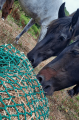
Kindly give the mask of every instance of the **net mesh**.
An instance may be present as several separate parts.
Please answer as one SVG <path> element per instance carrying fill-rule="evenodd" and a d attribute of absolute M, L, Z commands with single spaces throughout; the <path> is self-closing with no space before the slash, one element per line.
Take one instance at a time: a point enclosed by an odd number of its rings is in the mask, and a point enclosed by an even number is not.
<path fill-rule="evenodd" d="M 44 93 L 40 84 L 36 78 L 36 76 L 30 63 L 26 56 L 21 52 L 19 51 L 14 47 L 10 44 L 6 44 L 1 46 L 0 47 L 0 120 L 44 120 L 48 119 L 49 111 L 48 103 L 48 99 L 45 97 Z"/>

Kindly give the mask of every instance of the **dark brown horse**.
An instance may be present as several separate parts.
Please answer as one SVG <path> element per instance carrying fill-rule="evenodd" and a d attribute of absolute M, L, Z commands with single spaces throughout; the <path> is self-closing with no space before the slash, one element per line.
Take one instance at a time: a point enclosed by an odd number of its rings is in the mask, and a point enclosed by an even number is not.
<path fill-rule="evenodd" d="M 52 95 L 54 91 L 58 91 L 62 89 L 67 88 L 71 86 L 76 85 L 74 88 L 68 91 L 69 95 L 72 96 L 79 93 L 79 35 L 76 39 L 77 41 L 66 47 L 55 59 L 48 64 L 38 73 L 37 78 L 41 84 L 46 95 Z"/>
<path fill-rule="evenodd" d="M 10 14 L 12 10 L 12 6 L 14 2 L 14 0 L 6 0 L 5 4 L 3 5 L 2 12 L 2 18 L 4 19 L 5 17 L 5 20 L 8 15 L 9 14 Z"/>
<path fill-rule="evenodd" d="M 79 29 L 76 31 L 76 27 L 77 29 L 79 26 L 79 22 L 76 21 L 78 21 L 79 13 L 79 9 L 76 11 L 74 15 L 70 17 L 70 16 L 65 17 L 64 10 L 64 4 L 60 7 L 59 14 L 60 18 L 51 23 L 49 27 L 48 28 L 47 34 L 46 34 L 45 38 L 34 47 L 33 50 L 30 51 L 27 55 L 28 58 L 31 62 L 33 66 L 34 67 L 35 67 L 41 62 L 47 59 L 52 56 L 56 56 L 70 43 L 71 39 L 74 35 L 77 36 L 75 35 L 79 34 Z M 61 14 L 61 10 L 62 12 L 64 14 Z M 77 32 L 75 34 L 75 31 Z"/>

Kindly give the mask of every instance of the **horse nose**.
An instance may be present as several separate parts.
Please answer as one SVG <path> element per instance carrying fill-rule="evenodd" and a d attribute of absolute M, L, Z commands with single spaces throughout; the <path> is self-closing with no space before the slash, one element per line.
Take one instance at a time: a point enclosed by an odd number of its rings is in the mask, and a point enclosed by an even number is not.
<path fill-rule="evenodd" d="M 37 75 L 37 78 L 41 84 L 43 83 L 44 79 L 45 78 L 41 75 Z"/>
<path fill-rule="evenodd" d="M 31 60 L 32 65 L 33 65 L 35 60 L 34 59 L 33 57 Z"/>
<path fill-rule="evenodd" d="M 35 60 L 33 56 L 34 55 L 30 55 L 28 52 L 27 56 L 29 60 L 29 62 L 30 60 L 33 67 Z"/>

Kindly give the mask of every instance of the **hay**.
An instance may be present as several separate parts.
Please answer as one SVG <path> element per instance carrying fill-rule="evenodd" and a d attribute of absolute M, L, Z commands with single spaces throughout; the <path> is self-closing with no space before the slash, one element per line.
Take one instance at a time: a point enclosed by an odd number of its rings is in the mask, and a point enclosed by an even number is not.
<path fill-rule="evenodd" d="M 48 101 L 43 92 L 42 88 L 40 84 L 36 78 L 36 76 L 30 63 L 26 57 L 23 53 L 21 53 L 17 50 L 11 45 L 2 45 L 4 46 L 0 46 L 0 57 L 1 55 L 0 64 L 0 120 L 2 119 L 3 120 L 44 120 L 48 119 L 48 111 L 49 113 Z"/>

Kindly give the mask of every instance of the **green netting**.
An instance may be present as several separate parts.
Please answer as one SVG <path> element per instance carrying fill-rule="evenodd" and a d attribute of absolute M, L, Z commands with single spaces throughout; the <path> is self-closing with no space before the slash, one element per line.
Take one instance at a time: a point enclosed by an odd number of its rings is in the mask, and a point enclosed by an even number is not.
<path fill-rule="evenodd" d="M 35 76 L 36 76 L 30 63 L 26 56 L 21 52 L 16 49 L 11 44 L 8 44 L 0 46 L 0 120 L 44 120 L 48 119 L 49 111 L 48 103 L 48 99 L 45 96 L 43 92 L 42 88 L 40 84 L 36 78 Z"/>

